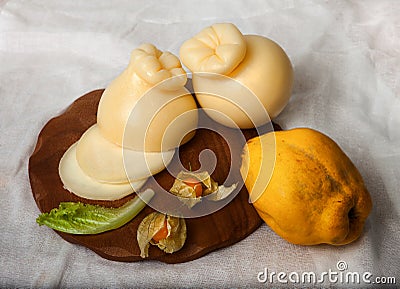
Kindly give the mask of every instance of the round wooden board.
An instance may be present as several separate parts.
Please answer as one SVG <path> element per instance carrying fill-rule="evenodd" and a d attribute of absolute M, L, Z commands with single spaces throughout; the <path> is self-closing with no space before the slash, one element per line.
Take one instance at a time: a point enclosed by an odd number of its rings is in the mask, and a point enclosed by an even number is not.
<path fill-rule="evenodd" d="M 33 196 L 41 212 L 47 212 L 56 207 L 63 201 L 79 201 L 87 203 L 117 207 L 134 196 L 129 196 L 117 201 L 96 201 L 84 199 L 76 196 L 64 189 L 58 174 L 58 164 L 65 151 L 80 138 L 84 131 L 96 122 L 96 116 L 98 103 L 104 90 L 95 90 L 79 98 L 61 115 L 52 119 L 47 123 L 39 134 L 35 150 L 29 160 L 29 175 Z M 186 219 L 187 229 L 187 239 L 183 248 L 179 251 L 172 254 L 165 253 L 154 246 L 150 247 L 148 260 L 157 260 L 167 263 L 180 263 L 196 259 L 214 250 L 231 245 L 245 238 L 259 227 L 263 223 L 254 208 L 248 201 L 248 193 L 244 185 L 235 198 L 223 208 L 209 215 L 201 217 Z M 95 235 L 75 235 L 55 231 L 63 238 L 69 242 L 78 244 L 87 247 L 106 259 L 130 262 L 142 260 L 136 237 L 137 228 L 142 219 L 154 210 L 148 205 L 139 215 L 127 224 L 118 229 Z M 199 129 L 191 141 L 180 147 L 171 164 L 180 160 L 183 164 L 190 164 L 195 171 L 200 165 L 198 158 L 199 154 L 203 149 L 207 148 L 213 151 L 217 158 L 217 168 L 211 175 L 218 183 L 222 184 L 227 176 L 231 162 L 233 165 L 234 177 L 240 178 L 239 172 L 241 151 L 244 143 L 238 143 L 233 146 L 228 147 L 219 134 L 207 129 Z M 174 178 L 165 170 L 153 177 L 156 182 L 168 191 L 172 185 Z M 217 126 L 227 134 L 232 130 L 217 124 L 203 114 L 200 118 L 203 125 L 210 125 Z M 242 130 L 246 140 L 257 135 L 257 130 Z M 144 187 L 155 187 L 149 181 Z M 275 130 L 281 129 L 275 125 Z"/>

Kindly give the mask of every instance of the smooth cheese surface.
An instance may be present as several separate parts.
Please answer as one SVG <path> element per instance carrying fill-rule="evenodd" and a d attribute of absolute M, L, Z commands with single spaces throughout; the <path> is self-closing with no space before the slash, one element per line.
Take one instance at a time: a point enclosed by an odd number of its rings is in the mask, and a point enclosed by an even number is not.
<path fill-rule="evenodd" d="M 91 178 L 84 173 L 78 164 L 76 157 L 76 151 L 77 143 L 75 143 L 65 152 L 59 163 L 59 174 L 65 189 L 76 195 L 87 199 L 100 200 L 118 200 L 140 189 L 147 180 L 143 179 L 137 182 L 116 184 L 102 183 Z"/>
<path fill-rule="evenodd" d="M 293 80 L 293 69 L 290 61 L 284 50 L 276 43 L 272 40 L 262 36 L 256 35 L 244 35 L 247 45 L 247 51 L 246 56 L 240 64 L 229 76 L 244 84 L 247 87 L 257 96 L 268 112 L 271 119 L 275 118 L 283 109 L 286 105 L 290 98 Z"/>
<path fill-rule="evenodd" d="M 290 97 L 293 78 L 293 74 L 290 61 L 284 51 L 273 41 L 261 36 L 250 35 L 246 35 L 247 50 L 246 55 L 242 62 L 228 75 L 210 75 L 206 73 L 198 73 L 193 75 L 193 87 L 200 105 L 205 108 L 215 109 L 228 115 L 241 128 L 250 128 L 259 126 L 276 117 L 283 109 L 286 105 Z M 216 115 L 209 114 L 214 120 L 228 126 L 230 126 Z"/>
<path fill-rule="evenodd" d="M 221 113 L 230 118 L 242 129 L 257 127 L 266 123 L 277 116 L 287 104 L 291 94 L 293 79 L 293 70 L 290 60 L 284 50 L 276 43 L 270 39 L 259 35 L 243 35 L 232 23 L 218 23 L 204 29 L 199 33 L 182 44 L 180 51 L 182 62 L 191 70 L 193 86 L 196 97 L 201 107 L 209 109 L 208 115 L 216 121 L 230 127 L 225 117 L 221 117 Z"/>
<path fill-rule="evenodd" d="M 127 149 L 112 143 L 103 137 L 98 125 L 95 124 L 85 132 L 77 143 L 76 156 L 78 164 L 84 173 L 100 182 L 111 183 L 124 183 L 130 181 L 137 181 L 151 176 L 163 170 L 171 161 L 175 153 L 175 149 L 159 153 L 158 152 L 146 153 L 142 151 L 135 151 Z"/>

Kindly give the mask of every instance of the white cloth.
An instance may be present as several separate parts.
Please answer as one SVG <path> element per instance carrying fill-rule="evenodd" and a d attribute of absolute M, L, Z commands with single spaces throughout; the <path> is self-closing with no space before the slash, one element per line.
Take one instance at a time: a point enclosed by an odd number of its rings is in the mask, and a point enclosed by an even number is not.
<path fill-rule="evenodd" d="M 394 276 L 400 282 L 400 129 L 400 1 L 306 1 L 217 1 L 207 0 L 185 1 L 170 0 L 122 1 L 4 1 L 0 2 L 0 223 L 0 287 L 242 287 L 289 286 L 310 287 L 309 284 L 279 283 L 258 283 L 257 274 L 264 270 L 291 273 L 335 271 L 338 260 L 347 261 L 349 272 L 370 272 L 375 276 Z M 216 22 L 233 22 L 245 33 L 260 34 L 276 40 L 287 52 L 294 66 L 295 76 L 293 94 L 289 104 L 276 121 L 286 129 L 302 126 L 318 129 L 336 140 L 359 169 L 372 196 L 374 207 L 361 238 L 348 246 L 336 247 L 326 245 L 309 247 L 289 244 L 275 234 L 265 225 L 241 242 L 188 263 L 172 265 L 155 262 L 121 263 L 103 259 L 88 249 L 66 242 L 51 230 L 37 225 L 35 219 L 39 213 L 31 193 L 27 165 L 39 132 L 49 119 L 61 113 L 73 100 L 89 91 L 105 87 L 127 64 L 131 50 L 143 42 L 151 42 L 162 49 L 177 54 L 181 43 L 205 27 Z M 327 282 L 315 286 L 366 287 L 361 281 L 360 285 Z"/>

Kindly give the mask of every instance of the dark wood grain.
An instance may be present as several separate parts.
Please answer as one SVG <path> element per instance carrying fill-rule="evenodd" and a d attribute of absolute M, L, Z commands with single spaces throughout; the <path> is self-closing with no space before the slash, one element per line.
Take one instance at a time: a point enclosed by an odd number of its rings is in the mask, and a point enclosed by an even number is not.
<path fill-rule="evenodd" d="M 76 196 L 64 189 L 58 174 L 58 164 L 63 154 L 73 143 L 77 141 L 86 129 L 96 122 L 97 107 L 103 90 L 95 90 L 79 98 L 61 115 L 52 119 L 47 123 L 39 134 L 36 147 L 29 160 L 29 174 L 33 197 L 41 212 L 47 212 L 56 207 L 63 201 L 78 201 L 115 207 L 121 205 L 133 196 L 129 196 L 117 201 L 96 201 L 84 199 Z M 150 247 L 148 259 L 161 261 L 167 263 L 179 263 L 189 261 L 200 257 L 214 250 L 231 245 L 245 238 L 259 227 L 262 222 L 254 208 L 248 202 L 248 194 L 244 185 L 235 198 L 223 208 L 207 216 L 186 219 L 188 237 L 184 246 L 181 250 L 172 254 L 166 254 L 154 246 Z M 139 215 L 127 224 L 119 229 L 95 235 L 74 235 L 56 231 L 64 240 L 87 247 L 103 257 L 111 260 L 132 262 L 142 260 L 136 238 L 137 227 L 143 218 L 154 210 L 147 206 Z M 180 147 L 179 152 L 172 161 L 171 166 L 180 160 L 184 164 L 191 164 L 193 170 L 199 168 L 198 155 L 204 148 L 211 149 L 217 157 L 217 167 L 212 176 L 218 183 L 224 183 L 232 160 L 234 173 L 233 177 L 240 178 L 239 172 L 241 151 L 244 143 L 239 141 L 236 145 L 229 147 L 219 134 L 207 129 L 199 129 L 191 141 Z M 155 176 L 155 181 L 165 189 L 169 190 L 174 180 L 172 176 L 165 170 Z M 257 135 L 257 130 L 243 130 L 243 135 L 248 139 Z M 205 124 L 218 126 L 204 115 L 200 119 Z M 219 126 L 225 133 L 229 133 L 234 130 Z M 154 187 L 153 183 L 147 182 L 144 187 Z"/>

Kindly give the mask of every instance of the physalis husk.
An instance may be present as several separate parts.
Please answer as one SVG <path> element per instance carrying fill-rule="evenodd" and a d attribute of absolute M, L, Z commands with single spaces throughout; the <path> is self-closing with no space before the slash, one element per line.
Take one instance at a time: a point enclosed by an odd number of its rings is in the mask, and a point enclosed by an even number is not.
<path fill-rule="evenodd" d="M 208 172 L 205 171 L 196 173 L 192 172 L 187 172 L 181 171 L 177 176 L 172 187 L 171 186 L 170 192 L 178 197 L 184 203 L 190 208 L 197 204 L 197 203 L 201 201 L 202 197 L 208 196 L 208 200 L 217 201 L 224 199 L 230 195 L 237 187 L 237 183 L 234 184 L 228 187 L 222 185 L 218 186 L 218 183 L 211 178 Z M 200 185 L 204 188 L 202 191 L 201 196 L 198 196 L 198 192 L 193 184 L 193 180 L 197 180 Z"/>
<path fill-rule="evenodd" d="M 184 219 L 167 215 L 157 212 L 153 212 L 144 218 L 138 227 L 137 234 L 137 239 L 141 253 L 140 254 L 141 257 L 144 258 L 148 257 L 148 251 L 150 244 L 158 246 L 162 250 L 167 253 L 172 253 L 177 251 L 181 249 L 185 243 L 186 237 L 186 224 Z M 157 242 L 153 239 L 157 234 L 160 230 L 164 230 L 165 222 L 167 227 L 167 232 L 165 238 L 157 241 Z"/>

